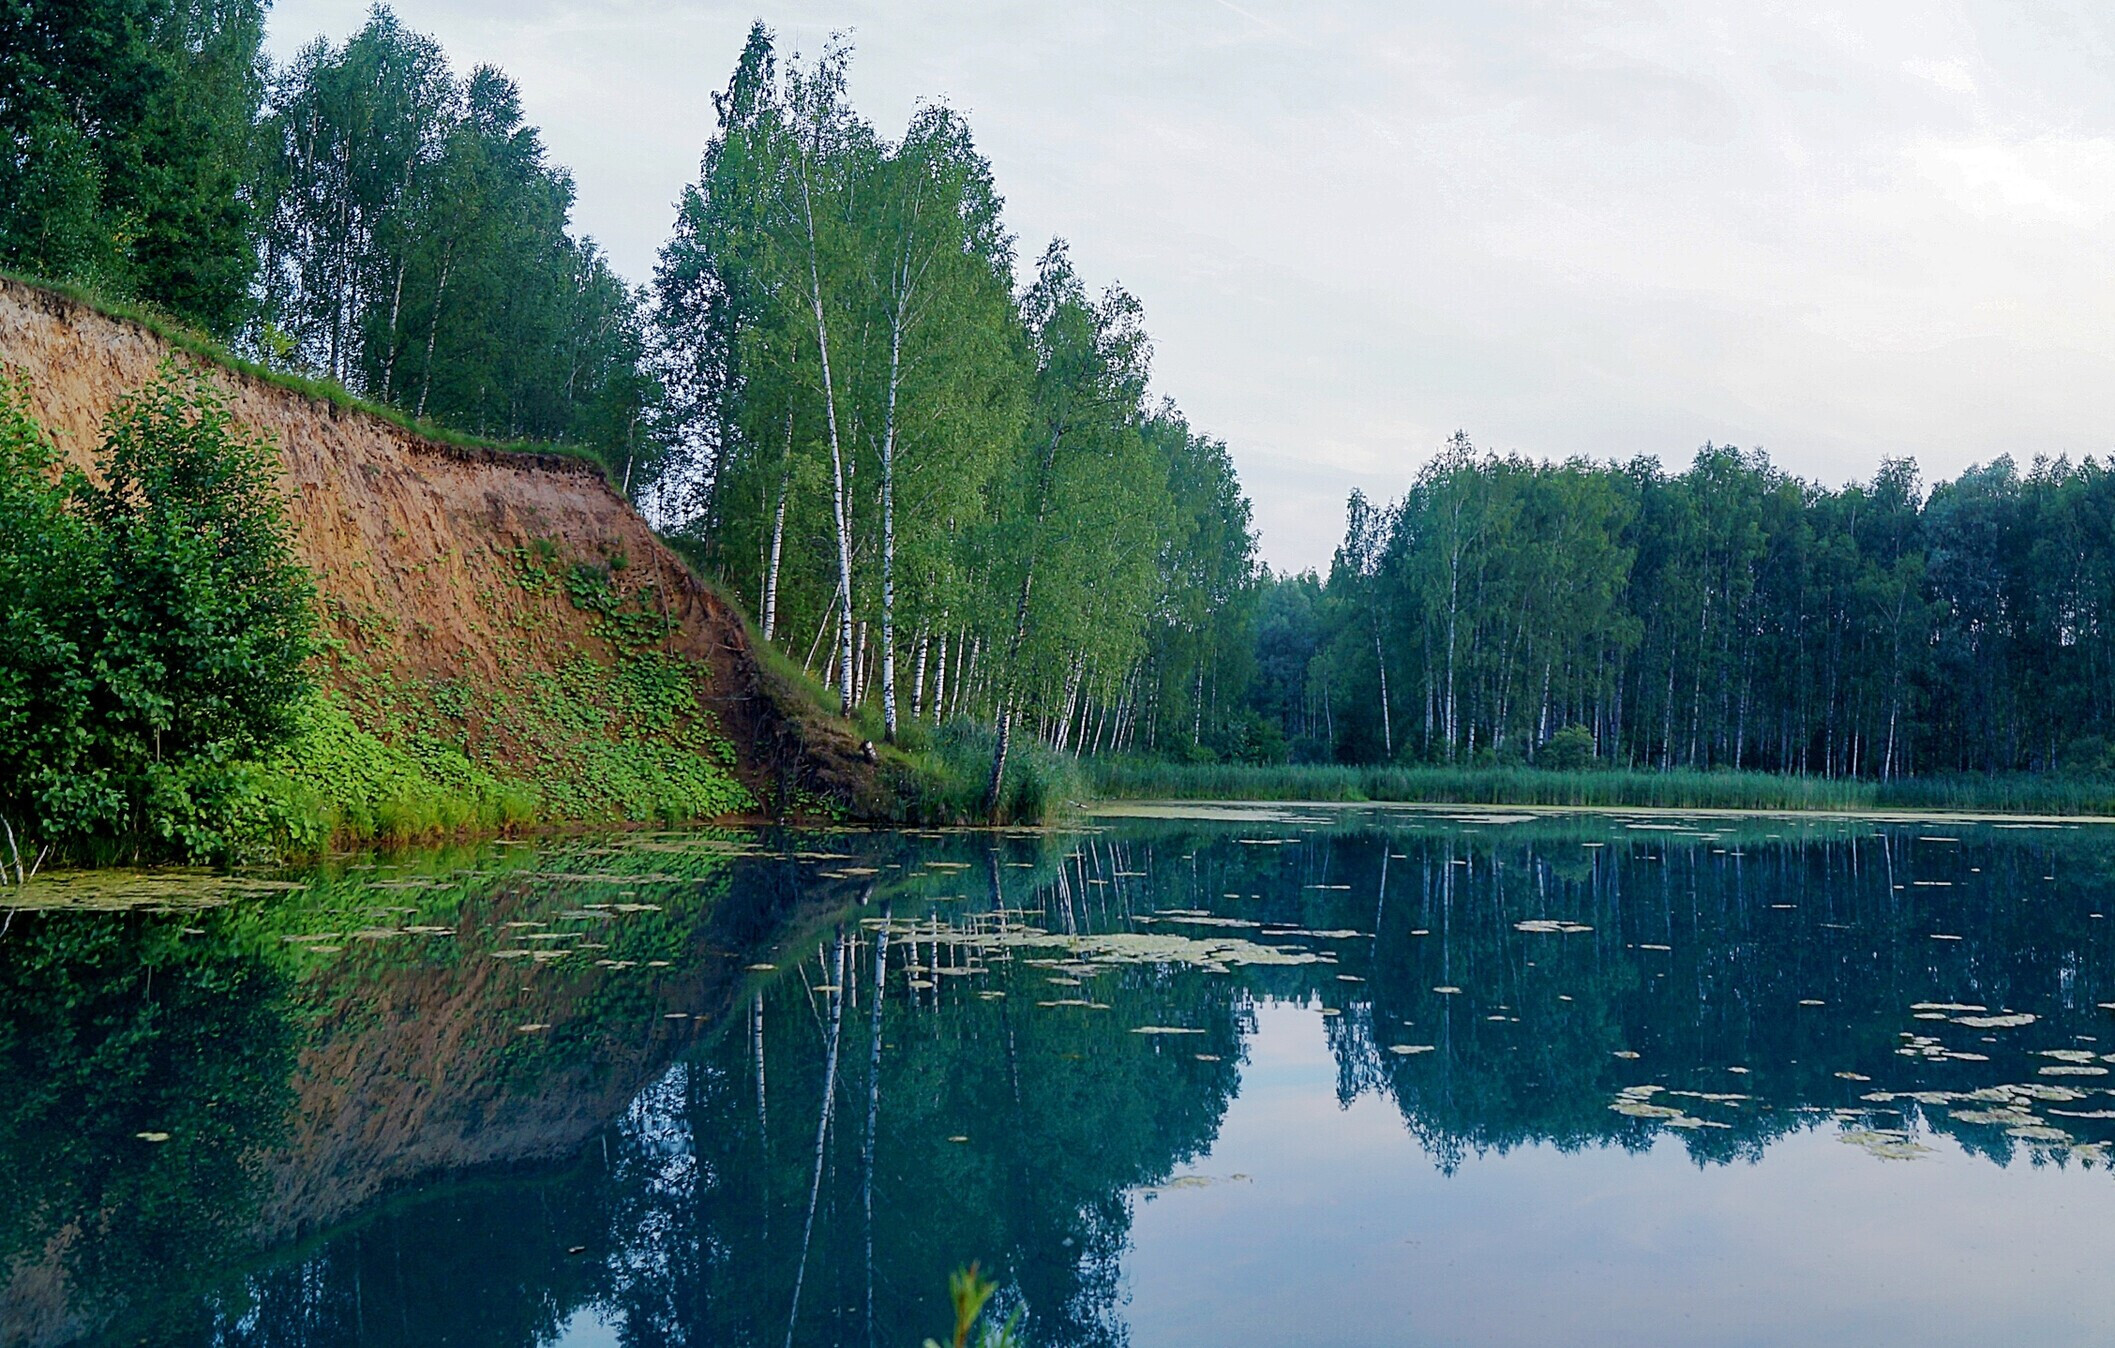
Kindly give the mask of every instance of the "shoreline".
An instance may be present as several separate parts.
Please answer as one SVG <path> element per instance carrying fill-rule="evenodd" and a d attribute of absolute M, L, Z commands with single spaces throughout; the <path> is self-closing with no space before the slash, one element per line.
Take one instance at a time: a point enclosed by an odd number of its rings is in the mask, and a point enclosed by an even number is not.
<path fill-rule="evenodd" d="M 1918 810 L 1901 807 L 1851 808 L 1744 807 L 1592 804 L 1567 805 L 1442 801 L 1377 801 L 1180 797 L 1112 797 L 1078 803 L 1083 817 L 1168 819 L 1238 817 L 1244 812 L 1288 809 L 1423 811 L 1435 813 L 1527 814 L 1539 817 L 1640 815 L 1658 818 L 1773 818 L 1902 823 L 1939 822 L 2049 828 L 2092 825 L 2115 825 L 2115 814 L 2106 815 Z M 1191 810 L 1221 811 L 1221 815 L 1190 815 Z"/>

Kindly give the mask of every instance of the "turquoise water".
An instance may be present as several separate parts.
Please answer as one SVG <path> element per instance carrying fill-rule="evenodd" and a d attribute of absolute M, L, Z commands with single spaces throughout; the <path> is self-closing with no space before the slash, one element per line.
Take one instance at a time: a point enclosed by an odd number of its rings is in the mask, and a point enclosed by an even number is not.
<path fill-rule="evenodd" d="M 100 876 L 33 887 L 0 922 L 0 1342 L 202 1344 L 915 1344 L 945 1331 L 947 1270 L 978 1259 L 1035 1344 L 2105 1343 L 2115 1312 L 2103 1256 L 2115 1219 L 2115 835 L 2100 827 L 1273 807 L 1150 811 L 1060 833 L 682 833 L 549 841 L 357 860 L 286 877 Z"/>

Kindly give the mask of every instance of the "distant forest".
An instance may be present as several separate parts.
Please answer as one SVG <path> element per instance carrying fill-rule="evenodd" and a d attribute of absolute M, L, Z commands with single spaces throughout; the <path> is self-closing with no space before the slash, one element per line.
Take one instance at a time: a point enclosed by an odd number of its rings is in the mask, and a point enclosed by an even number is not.
<path fill-rule="evenodd" d="M 1272 575 L 1257 562 L 1250 512 L 1227 447 L 1148 394 L 1151 349 L 1139 303 L 1119 287 L 1089 285 L 1058 240 L 1022 261 L 991 171 L 962 116 L 935 102 L 887 135 L 848 104 L 846 46 L 790 57 L 758 23 L 724 86 L 652 279 L 631 287 L 569 222 L 574 190 L 499 70 L 455 71 L 438 45 L 380 8 L 342 45 L 317 40 L 282 68 L 263 59 L 260 0 L 103 0 L 0 10 L 0 267 L 153 307 L 275 368 L 317 376 L 456 432 L 564 445 L 586 454 L 753 617 L 761 636 L 886 738 L 915 738 L 952 719 L 995 727 L 999 763 L 1017 726 L 1060 753 L 1152 753 L 1201 761 L 1519 763 L 1740 768 L 1885 779 L 1950 771 L 2115 770 L 2109 619 L 2115 612 L 2115 485 L 2098 462 L 2000 460 L 1926 489 L 1906 458 L 1842 490 L 1789 478 L 1760 454 L 1707 444 L 1688 469 L 1494 457 L 1457 435 L 1392 504 L 1351 496 L 1345 537 L 1327 574 Z"/>
<path fill-rule="evenodd" d="M 1542 463 L 1481 453 L 1458 435 L 1391 506 L 1352 497 L 1344 540 L 1326 578 L 1303 574 L 1266 583 L 1257 620 L 1255 708 L 1298 757 L 1351 761 L 1534 762 L 1554 741 L 1569 762 L 1584 739 L 1601 760 L 1629 766 L 1742 768 L 1883 779 L 1950 771 L 2110 770 L 2115 690 L 2115 474 L 2095 460 L 2038 459 L 2025 472 L 2006 457 L 1923 491 L 1912 461 L 1888 460 L 1871 482 L 1830 489 L 1782 473 L 1761 453 L 1707 444 L 1679 474 L 1646 457 L 1624 464 Z"/>

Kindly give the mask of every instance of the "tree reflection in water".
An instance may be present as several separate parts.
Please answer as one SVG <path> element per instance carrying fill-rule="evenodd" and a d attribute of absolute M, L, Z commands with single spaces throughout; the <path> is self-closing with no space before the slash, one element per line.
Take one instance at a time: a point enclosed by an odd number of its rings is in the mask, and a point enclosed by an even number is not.
<path fill-rule="evenodd" d="M 10 937 L 4 960 L 9 1023 L 6 1155 L 10 1311 L 38 1343 L 98 1325 L 151 1342 L 269 1344 L 548 1343 L 585 1308 L 629 1345 L 913 1343 L 946 1321 L 946 1271 L 980 1258 L 1038 1345 L 1124 1343 L 1121 1269 L 1135 1204 L 1207 1154 L 1239 1085 L 1244 1040 L 1266 1000 L 1313 1007 L 1329 1039 L 1340 1101 L 1381 1093 L 1438 1167 L 1533 1142 L 1640 1149 L 1676 1135 L 1699 1165 L 1756 1159 L 1788 1131 L 1833 1128 L 1883 1155 L 1912 1153 L 1939 1132 L 1993 1161 L 2098 1165 L 2109 1137 L 2109 922 L 2093 915 L 2109 880 L 2096 831 L 1887 824 L 1279 810 L 1228 820 L 1133 820 L 1062 836 L 864 834 L 734 841 L 710 855 L 577 845 L 437 864 L 451 938 L 290 963 L 308 918 L 374 902 L 377 880 L 340 876 L 267 922 L 237 905 L 208 914 L 44 915 Z M 332 1211 L 311 1172 L 324 1156 L 343 1170 L 397 1167 L 373 1196 Z M 125 1130 L 210 1112 L 213 1125 L 157 1151 Z M 426 1091 L 328 1085 L 376 1056 Z M 163 970 L 152 1016 L 119 1011 L 149 968 Z M 344 1143 L 417 1108 L 419 1121 L 365 1152 Z M 66 1141 L 70 1119 L 107 1118 L 97 1142 Z M 544 961 L 520 932 L 584 947 Z M 62 1283 L 64 1316 L 35 1299 Z M 416 1028 L 447 1019 L 447 1047 Z"/>

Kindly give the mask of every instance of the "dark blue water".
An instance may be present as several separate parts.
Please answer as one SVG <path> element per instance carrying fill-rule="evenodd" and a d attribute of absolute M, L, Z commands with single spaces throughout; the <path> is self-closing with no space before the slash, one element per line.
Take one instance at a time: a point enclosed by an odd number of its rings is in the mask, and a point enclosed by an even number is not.
<path fill-rule="evenodd" d="M 2102 1343 L 2115 1336 L 2115 1182 L 2114 835 L 2102 827 L 1286 809 L 1155 811 L 1058 834 L 686 834 L 558 841 L 336 863 L 277 888 L 199 876 L 109 877 L 40 887 L 0 922 L 0 1342 L 200 1344 L 916 1344 L 947 1329 L 946 1272 L 979 1259 L 1033 1344 Z"/>

